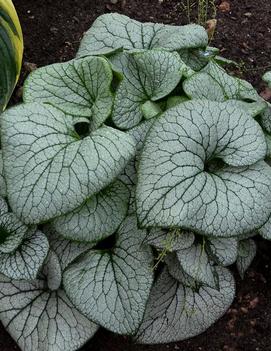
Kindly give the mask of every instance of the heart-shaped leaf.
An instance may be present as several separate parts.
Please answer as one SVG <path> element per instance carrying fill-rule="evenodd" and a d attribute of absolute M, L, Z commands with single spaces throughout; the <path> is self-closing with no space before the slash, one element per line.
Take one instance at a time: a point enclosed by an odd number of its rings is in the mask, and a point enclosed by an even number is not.
<path fill-rule="evenodd" d="M 19 280 L 12 280 L 2 275 L 0 277 L 0 319 L 4 326 L 18 344 L 22 351 L 76 351 L 92 337 L 99 327 L 90 321 L 77 310 L 71 303 L 62 289 L 53 289 L 58 285 L 59 279 L 59 272 L 56 268 L 57 258 L 54 252 L 47 261 L 44 271 L 49 276 L 31 281 Z"/>
<path fill-rule="evenodd" d="M 111 183 L 122 170 L 135 153 L 134 142 L 132 138 L 124 133 L 109 127 L 102 127 L 81 140 L 75 131 L 72 117 L 49 105 L 32 103 L 18 106 L 4 113 L 2 117 L 2 139 L 4 154 L 4 165 L 6 177 L 9 203 L 14 212 L 27 223 L 39 223 L 67 213 L 80 206 L 86 200 Z"/>
<path fill-rule="evenodd" d="M 172 26 L 154 23 L 141 23 L 126 16 L 115 13 L 103 15 L 96 19 L 89 31 L 85 35 L 80 45 L 78 53 L 78 57 L 93 55 L 108 54 L 116 51 L 120 49 L 128 50 L 143 49 L 164 48 L 172 51 L 187 48 L 195 48 L 208 46 L 208 36 L 204 28 L 198 25 L 192 24 L 184 26 Z"/>
<path fill-rule="evenodd" d="M 122 56 L 123 64 L 123 70 L 124 78 L 117 90 L 114 106 L 112 118 L 117 127 L 124 129 L 129 129 L 137 125 L 143 119 L 143 109 L 147 101 L 156 101 L 168 95 L 178 84 L 182 76 L 184 64 L 177 53 L 171 53 L 166 51 L 156 50 L 133 54 L 127 54 Z"/>
<path fill-rule="evenodd" d="M 97 242 L 113 234 L 117 229 L 126 215 L 128 208 L 129 196 L 129 192 L 126 186 L 121 181 L 116 181 L 92 197 L 84 203 L 81 207 L 66 215 L 60 217 L 53 221 L 53 228 L 66 239 L 89 242 Z"/>
<path fill-rule="evenodd" d="M 167 270 L 164 270 L 154 285 L 149 298 L 143 322 L 136 337 L 138 342 L 148 344 L 165 343 L 187 339 L 202 333 L 226 312 L 233 300 L 235 293 L 235 287 L 234 280 L 230 272 L 224 268 L 218 267 L 217 272 L 219 279 L 219 291 L 208 287 L 201 286 L 197 292 L 189 287 L 185 286 L 171 277 Z"/>
<path fill-rule="evenodd" d="M 111 250 L 94 250 L 89 252 L 78 261 L 71 265 L 64 273 L 64 284 L 65 290 L 76 307 L 89 318 L 104 327 L 117 333 L 126 334 L 133 334 L 137 329 L 142 321 L 146 302 L 148 298 L 153 279 L 152 264 L 152 253 L 150 249 L 147 245 L 142 244 L 146 232 L 137 228 L 137 222 L 135 217 L 127 217 L 120 227 L 117 234 L 117 241 L 115 247 Z"/>
<path fill-rule="evenodd" d="M 65 113 L 78 117 L 84 117 L 90 119 L 90 126 L 91 130 L 97 129 L 107 118 L 111 113 L 113 102 L 113 97 L 111 91 L 111 83 L 113 78 L 113 74 L 110 65 L 106 59 L 98 57 L 88 57 L 83 59 L 50 65 L 36 70 L 30 75 L 26 82 L 24 89 L 24 102 L 38 102 L 47 103 L 59 109 Z"/>
<path fill-rule="evenodd" d="M 271 183 L 271 168 L 262 160 L 266 153 L 266 144 L 264 135 L 259 125 L 248 115 L 232 106 L 230 102 L 222 103 L 207 101 L 190 101 L 169 110 L 156 120 L 146 138 L 139 165 L 137 191 L 137 212 L 142 226 L 179 227 L 194 230 L 207 235 L 226 237 L 248 232 L 260 227 L 267 219 L 270 213 L 271 199 L 270 187 Z M 232 166 L 220 165 L 221 161 Z"/>
<path fill-rule="evenodd" d="M 0 253 L 0 272 L 12 279 L 23 280 L 32 280 L 36 279 L 39 271 L 42 266 L 45 259 L 48 253 L 49 249 L 49 244 L 47 239 L 45 235 L 40 231 L 35 231 L 32 235 L 28 235 L 24 238 L 22 242 L 17 248 L 14 252 L 6 253 Z"/>

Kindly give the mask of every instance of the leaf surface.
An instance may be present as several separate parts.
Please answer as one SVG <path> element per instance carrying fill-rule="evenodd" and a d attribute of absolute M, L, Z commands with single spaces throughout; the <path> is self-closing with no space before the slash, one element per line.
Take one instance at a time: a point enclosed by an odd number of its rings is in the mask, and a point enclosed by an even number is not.
<path fill-rule="evenodd" d="M 172 51 L 187 48 L 205 47 L 208 43 L 208 37 L 204 28 L 198 25 L 192 24 L 184 26 L 172 26 L 155 23 L 141 23 L 126 16 L 115 13 L 111 14 L 106 14 L 99 17 L 85 35 L 81 43 L 77 56 L 82 57 L 82 56 L 108 54 L 121 49 L 128 50 L 143 49 L 164 48 Z"/>
<path fill-rule="evenodd" d="M 7 182 L 8 197 L 12 210 L 27 223 L 39 223 L 67 213 L 80 206 L 86 200 L 111 183 L 122 170 L 135 153 L 134 142 L 129 135 L 109 127 L 102 127 L 82 139 L 77 136 L 74 129 L 72 117 L 64 114 L 59 110 L 49 105 L 32 103 L 18 106 L 8 111 L 3 114 L 2 135 L 4 154 L 4 163 Z"/>
<path fill-rule="evenodd" d="M 218 267 L 217 272 L 219 279 L 219 291 L 211 288 L 203 286 L 196 292 L 180 283 L 170 276 L 167 270 L 164 270 L 154 285 L 148 302 L 144 320 L 140 328 L 136 337 L 138 342 L 146 344 L 150 344 L 165 343 L 182 340 L 195 336 L 203 332 L 209 327 L 226 312 L 233 300 L 235 292 L 235 285 L 234 280 L 230 272 L 224 268 Z"/>
<path fill-rule="evenodd" d="M 6 276 L 12 279 L 19 280 L 33 280 L 37 278 L 38 273 L 44 262 L 49 250 L 49 244 L 47 239 L 45 235 L 40 231 L 35 231 L 32 235 L 28 235 L 24 238 L 22 242 L 15 251 L 8 253 L 0 253 L 0 272 Z"/>
<path fill-rule="evenodd" d="M 238 248 L 238 252 L 237 263 L 236 261 L 238 271 L 243 280 L 244 278 L 245 272 L 246 272 L 255 257 L 257 248 L 255 243 L 253 239 L 249 239 L 247 240 L 243 240 L 239 242 Z"/>
<path fill-rule="evenodd" d="M 237 239 L 233 238 L 209 238 L 207 244 L 207 249 L 209 249 L 211 257 L 213 257 L 215 261 L 223 266 L 228 266 L 234 263 L 237 260 L 238 243 Z"/>
<path fill-rule="evenodd" d="M 126 186 L 121 181 L 116 181 L 85 202 L 82 206 L 70 213 L 54 220 L 53 225 L 54 229 L 62 236 L 67 239 L 94 243 L 103 239 L 113 234 L 117 229 L 126 215 L 128 208 L 129 196 L 129 192 Z"/>
<path fill-rule="evenodd" d="M 124 129 L 129 129 L 137 125 L 143 119 L 143 108 L 147 101 L 156 101 L 168 95 L 177 85 L 182 77 L 183 63 L 177 53 L 171 53 L 166 51 L 156 50 L 151 51 L 146 51 L 142 53 L 131 54 L 127 54 L 122 57 L 123 72 L 124 78 L 117 89 L 114 106 L 112 118 L 117 127 Z"/>
<path fill-rule="evenodd" d="M 264 134 L 258 124 L 248 115 L 227 103 L 221 103 L 206 101 L 190 101 L 169 110 L 156 120 L 146 138 L 139 165 L 137 189 L 137 212 L 141 225 L 149 227 L 153 226 L 166 227 L 179 227 L 197 231 L 203 234 L 221 237 L 227 237 L 251 231 L 261 226 L 267 219 L 270 213 L 271 198 L 270 189 L 270 167 L 262 160 L 266 153 L 266 146 Z M 216 161 L 223 159 L 223 165 Z"/>
<path fill-rule="evenodd" d="M 90 126 L 91 130 L 97 129 L 107 118 L 111 113 L 113 102 L 113 97 L 111 91 L 111 84 L 113 77 L 112 71 L 110 65 L 105 58 L 98 57 L 88 57 L 83 59 L 73 60 L 63 63 L 58 63 L 40 68 L 34 71 L 29 77 L 26 82 L 24 90 L 24 102 L 34 102 L 47 103 L 59 109 L 65 113 L 77 117 L 84 117 L 90 119 Z"/>
<path fill-rule="evenodd" d="M 76 307 L 89 318 L 104 327 L 114 332 L 124 334 L 131 334 L 136 331 L 143 318 L 146 302 L 148 298 L 153 279 L 152 264 L 152 254 L 150 248 L 142 243 L 145 233 L 144 231 L 137 229 L 136 217 L 127 217 L 118 230 L 117 241 L 113 250 L 107 251 L 94 250 L 89 252 L 82 258 L 69 267 L 64 274 L 64 286 L 68 295 Z"/>

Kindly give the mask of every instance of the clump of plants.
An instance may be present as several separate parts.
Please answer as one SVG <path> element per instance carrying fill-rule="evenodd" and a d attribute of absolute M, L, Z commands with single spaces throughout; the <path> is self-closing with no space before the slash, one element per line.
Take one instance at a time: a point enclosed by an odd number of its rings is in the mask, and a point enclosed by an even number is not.
<path fill-rule="evenodd" d="M 100 326 L 119 334 L 130 335 L 139 343 L 164 343 L 192 337 L 204 331 L 227 311 L 235 295 L 235 280 L 228 267 L 235 264 L 242 277 L 255 256 L 256 246 L 253 237 L 257 234 L 271 240 L 271 169 L 268 163 L 270 152 L 271 108 L 248 82 L 229 75 L 222 66 L 227 61 L 218 56 L 218 49 L 208 47 L 208 36 L 203 27 L 197 25 L 177 26 L 138 22 L 118 14 L 107 14 L 98 18 L 83 38 L 76 59 L 43 67 L 31 73 L 24 86 L 23 103 L 1 114 L 0 245 L 0 320 L 23 351 L 76 351 L 92 337 Z"/>

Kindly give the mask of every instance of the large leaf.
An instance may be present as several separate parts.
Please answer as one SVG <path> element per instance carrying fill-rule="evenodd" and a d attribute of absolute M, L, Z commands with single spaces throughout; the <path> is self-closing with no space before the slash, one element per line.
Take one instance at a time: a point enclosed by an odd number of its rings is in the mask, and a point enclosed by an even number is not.
<path fill-rule="evenodd" d="M 16 250 L 12 252 L 4 254 L 5 253 L 0 253 L 0 272 L 12 279 L 24 280 L 31 280 L 36 279 L 39 271 L 42 266 L 45 259 L 48 253 L 49 248 L 49 244 L 47 239 L 45 235 L 40 231 L 36 231 L 34 234 L 26 236 Z"/>
<path fill-rule="evenodd" d="M 95 195 L 85 202 L 82 206 L 71 213 L 58 218 L 53 222 L 53 226 L 58 233 L 66 239 L 89 242 L 96 242 L 105 238 L 115 232 L 127 213 L 129 198 L 129 192 L 126 186 L 119 181 L 115 181 L 115 182 Z"/>
<path fill-rule="evenodd" d="M 214 269 L 210 261 L 203 245 L 198 242 L 190 247 L 182 250 L 177 251 L 177 257 L 184 272 L 194 279 L 196 281 L 214 288 L 217 286 L 216 278 L 214 273 Z"/>
<path fill-rule="evenodd" d="M 143 117 L 143 112 L 142 108 L 147 101 L 156 101 L 168 95 L 178 84 L 182 76 L 184 64 L 177 53 L 171 53 L 166 51 L 156 50 L 133 54 L 127 54 L 122 56 L 123 64 L 123 70 L 124 78 L 117 90 L 114 106 L 112 119 L 119 128 L 128 129 L 133 127 L 139 123 Z"/>
<path fill-rule="evenodd" d="M 131 334 L 135 332 L 142 320 L 146 302 L 148 298 L 153 279 L 152 264 L 152 253 L 149 247 L 142 244 L 145 235 L 145 231 L 137 229 L 136 217 L 127 217 L 118 230 L 116 246 L 111 250 L 98 250 L 90 251 L 77 262 L 71 265 L 64 274 L 64 286 L 67 293 L 71 300 L 78 309 L 92 320 L 98 323 L 102 326 L 117 333 L 126 334 Z"/>
<path fill-rule="evenodd" d="M 44 273 L 48 273 L 48 277 L 41 278 L 30 282 L 23 280 L 11 280 L 1 274 L 0 279 L 0 319 L 4 326 L 18 344 L 22 351 L 77 351 L 97 331 L 98 327 L 79 312 L 71 303 L 62 289 L 52 290 L 59 285 L 59 271 L 56 270 L 57 258 L 54 253 L 50 253 L 50 258 L 44 268 Z"/>
<path fill-rule="evenodd" d="M 266 153 L 265 137 L 259 125 L 250 116 L 232 106 L 230 102 L 222 103 L 206 101 L 190 101 L 169 110 L 156 120 L 147 136 L 141 156 L 138 175 L 137 194 L 137 212 L 142 226 L 179 227 L 197 231 L 204 234 L 223 237 L 231 236 L 250 231 L 261 226 L 267 219 L 270 213 L 271 199 L 270 193 L 271 169 L 266 163 L 260 160 L 264 158 Z M 230 166 L 219 166 L 218 158 Z"/>
<path fill-rule="evenodd" d="M 137 341 L 141 343 L 153 344 L 160 343 L 166 343 L 186 339 L 202 333 L 226 312 L 233 300 L 235 292 L 235 287 L 234 280 L 230 272 L 224 268 L 218 267 L 217 272 L 219 279 L 219 290 L 214 289 L 202 286 L 198 291 L 194 291 L 189 287 L 185 286 L 170 276 L 167 270 L 164 270 L 154 285 L 148 302 L 144 320 L 137 335 Z"/>
<path fill-rule="evenodd" d="M 206 99 L 221 102 L 230 99 L 260 101 L 260 98 L 256 91 L 251 84 L 245 81 L 231 76 L 218 64 L 214 61 L 210 61 L 207 66 L 203 68 L 200 72 L 193 75 L 184 82 L 183 87 L 184 91 L 190 98 L 201 99 Z"/>
<path fill-rule="evenodd" d="M 207 242 L 207 249 L 210 253 L 210 255 L 217 263 L 222 265 L 223 266 L 228 266 L 234 263 L 237 260 L 238 243 L 237 239 L 233 238 L 210 238 Z"/>
<path fill-rule="evenodd" d="M 18 106 L 5 112 L 2 117 L 2 138 L 4 154 L 4 165 L 6 177 L 9 202 L 13 211 L 27 223 L 38 223 L 68 213 L 81 205 L 86 200 L 111 183 L 122 170 L 135 152 L 133 139 L 124 133 L 109 127 L 102 127 L 81 140 L 74 130 L 73 118 L 48 105 L 32 103 Z"/>
<path fill-rule="evenodd" d="M 9 100 L 19 76 L 23 54 L 23 40 L 22 31 L 16 11 L 11 0 L 0 0 L 0 74 L 0 113 L 4 110 Z"/>
<path fill-rule="evenodd" d="M 90 128 L 93 130 L 99 127 L 107 118 L 110 115 L 113 103 L 113 97 L 111 91 L 111 84 L 113 77 L 112 71 L 110 65 L 104 58 L 96 57 L 89 57 L 84 59 L 74 60 L 64 63 L 58 63 L 44 67 L 34 71 L 27 80 L 24 89 L 24 102 L 38 102 L 47 103 L 61 110 L 65 113 L 78 117 L 84 117 L 90 119 Z"/>
<path fill-rule="evenodd" d="M 109 54 L 120 49 L 129 50 L 142 49 L 165 48 L 173 51 L 186 48 L 206 47 L 208 43 L 208 37 L 204 28 L 198 25 L 192 24 L 184 26 L 172 26 L 154 23 L 143 23 L 133 20 L 126 16 L 115 13 L 100 16 L 85 35 L 81 43 L 78 53 L 79 57 L 91 55 Z"/>
<path fill-rule="evenodd" d="M 238 252 L 237 263 L 236 261 L 238 271 L 243 280 L 245 273 L 251 264 L 256 254 L 256 250 L 257 248 L 255 242 L 251 239 L 247 239 L 249 240 L 243 240 L 239 242 L 238 248 Z"/>

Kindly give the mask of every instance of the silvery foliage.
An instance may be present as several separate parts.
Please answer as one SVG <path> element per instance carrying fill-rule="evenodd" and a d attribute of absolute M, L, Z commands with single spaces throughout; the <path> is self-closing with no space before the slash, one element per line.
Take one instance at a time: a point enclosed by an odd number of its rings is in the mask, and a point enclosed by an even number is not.
<path fill-rule="evenodd" d="M 271 108 L 248 82 L 231 76 L 220 64 L 228 61 L 218 56 L 218 49 L 208 47 L 208 38 L 204 28 L 197 25 L 177 26 L 138 22 L 118 14 L 107 14 L 98 18 L 83 38 L 76 59 L 41 68 L 31 73 L 24 86 L 24 103 L 1 114 L 0 192 L 0 320 L 23 351 L 71 351 L 79 349 L 101 326 L 119 334 L 132 335 L 140 343 L 160 343 L 180 340 L 195 336 L 205 330 L 226 312 L 235 295 L 235 282 L 228 268 L 235 262 L 242 278 L 256 254 L 256 246 L 252 237 L 258 233 L 271 240 L 271 169 L 268 163 L 271 147 Z M 263 78 L 271 85 L 269 73 Z"/>

